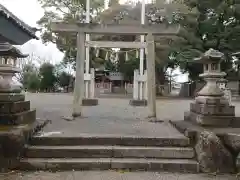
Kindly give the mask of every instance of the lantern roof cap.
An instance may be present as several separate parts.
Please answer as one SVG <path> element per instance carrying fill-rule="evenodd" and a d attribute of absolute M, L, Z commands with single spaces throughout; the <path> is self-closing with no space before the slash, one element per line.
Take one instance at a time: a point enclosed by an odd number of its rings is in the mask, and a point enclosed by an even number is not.
<path fill-rule="evenodd" d="M 212 49 L 210 49 L 203 54 L 203 55 L 199 57 L 194 59 L 196 61 L 194 62 L 202 63 L 207 64 L 205 63 L 215 62 L 219 62 L 223 59 L 224 55 L 223 53 L 217 50 L 210 48 Z"/>
<path fill-rule="evenodd" d="M 3 43 L 0 43 L 0 57 L 3 56 L 1 57 L 5 57 L 9 56 L 7 57 L 20 58 L 24 58 L 28 56 L 28 55 L 22 53 L 20 50 L 9 43 L 7 42 Z"/>

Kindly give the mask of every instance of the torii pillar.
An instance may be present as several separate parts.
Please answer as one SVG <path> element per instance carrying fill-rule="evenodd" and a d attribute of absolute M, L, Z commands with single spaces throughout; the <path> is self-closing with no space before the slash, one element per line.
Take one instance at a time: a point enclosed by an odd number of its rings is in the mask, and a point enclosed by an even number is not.
<path fill-rule="evenodd" d="M 82 108 L 83 104 L 84 90 L 85 86 L 83 86 L 84 84 L 84 72 L 85 54 L 85 43 L 84 45 L 85 39 L 85 34 L 83 33 L 78 32 L 77 37 L 77 48 L 76 67 L 76 72 L 74 90 L 74 95 L 73 110 L 72 115 L 73 117 L 77 117 L 82 116 Z"/>
<path fill-rule="evenodd" d="M 95 70 L 94 68 L 90 68 L 90 49 L 89 45 L 84 47 L 85 51 L 85 64 L 84 83 L 84 89 L 83 93 L 84 97 L 82 100 L 82 105 L 85 106 L 97 106 L 98 104 L 98 99 L 95 98 Z M 86 0 L 86 23 L 90 23 L 90 0 Z M 88 33 L 85 34 L 86 38 L 84 41 L 89 42 L 90 40 L 90 34 L 86 34 Z"/>

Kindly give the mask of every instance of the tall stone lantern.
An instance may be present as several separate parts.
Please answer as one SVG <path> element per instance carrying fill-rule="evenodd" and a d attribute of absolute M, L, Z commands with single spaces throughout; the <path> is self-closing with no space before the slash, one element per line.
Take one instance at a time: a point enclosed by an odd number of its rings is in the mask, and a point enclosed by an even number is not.
<path fill-rule="evenodd" d="M 218 81 L 226 75 L 224 72 L 221 72 L 220 64 L 224 57 L 224 54 L 218 51 L 213 49 L 209 49 L 208 51 L 203 54 L 200 58 L 195 59 L 195 62 L 203 64 L 204 70 L 203 74 L 199 75 L 206 81 L 206 85 L 198 92 L 194 102 L 190 106 L 190 112 L 185 113 L 185 120 L 189 120 L 195 123 L 197 123 L 203 126 L 229 126 L 235 118 L 235 108 L 229 104 L 229 102 L 224 96 L 224 92 L 219 88 Z"/>
<path fill-rule="evenodd" d="M 21 84 L 13 80 L 15 73 L 19 73 L 21 70 L 17 66 L 17 58 L 23 58 L 28 56 L 23 54 L 22 54 L 20 50 L 8 43 L 0 43 L 0 125 L 14 126 L 17 125 L 31 124 L 35 122 L 36 116 L 36 111 L 30 109 L 30 102 L 25 100 L 25 95 L 21 92 L 22 88 Z"/>

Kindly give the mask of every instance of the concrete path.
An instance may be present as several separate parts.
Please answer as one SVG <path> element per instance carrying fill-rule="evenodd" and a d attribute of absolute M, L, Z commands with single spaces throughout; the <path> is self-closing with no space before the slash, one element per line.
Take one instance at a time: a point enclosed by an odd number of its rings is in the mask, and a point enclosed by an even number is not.
<path fill-rule="evenodd" d="M 73 98 L 71 94 L 42 94 L 44 93 L 35 94 L 27 93 L 27 97 L 31 102 L 31 106 L 37 109 L 37 117 L 41 119 L 49 119 L 53 122 L 43 130 L 46 132 L 57 132 L 55 133 L 64 132 L 63 136 L 78 136 L 79 134 L 106 135 L 118 135 L 147 137 L 184 137 L 168 124 L 164 123 L 151 123 L 146 120 L 147 112 L 147 107 L 135 107 L 129 106 L 129 99 L 119 98 L 103 98 L 99 99 L 99 105 L 94 107 L 84 107 L 83 110 L 84 118 L 73 121 L 66 121 L 64 117 L 70 116 L 72 111 L 72 102 Z M 192 100 L 168 99 L 159 99 L 157 102 L 157 116 L 159 120 L 183 120 L 184 111 L 189 111 L 189 105 Z M 234 102 L 236 106 L 236 115 L 240 116 L 240 102 Z"/>
<path fill-rule="evenodd" d="M 116 98 L 110 97 L 112 98 L 103 98 L 99 99 L 99 105 L 94 107 L 84 107 L 83 110 L 84 116 L 90 117 L 106 118 L 110 118 L 131 119 L 145 119 L 147 115 L 147 107 L 133 107 L 128 104 L 130 99 L 122 98 Z M 47 117 L 52 116 L 52 118 L 56 117 L 60 117 L 66 115 L 70 115 L 72 111 L 73 98 L 71 94 L 45 94 L 41 93 L 37 94 L 31 94 L 27 93 L 27 99 L 31 100 L 32 107 L 36 107 L 38 111 L 37 112 L 38 117 Z M 157 115 L 159 119 L 163 119 L 182 120 L 183 118 L 183 112 L 189 109 L 189 104 L 192 100 L 178 100 L 158 99 L 157 102 Z"/>
<path fill-rule="evenodd" d="M 86 171 L 81 172 L 75 171 L 77 172 L 59 172 L 55 173 L 43 172 L 21 173 L 0 174 L 0 179 L 3 180 L 240 180 L 234 175 L 217 175 L 217 176 L 201 174 L 195 175 L 197 174 L 187 174 L 161 173 L 141 172 L 137 172 L 133 173 L 125 172 L 103 171 L 100 172 L 96 171 Z"/>
<path fill-rule="evenodd" d="M 68 121 L 63 117 L 70 117 L 72 104 L 72 96 L 68 94 L 31 94 L 27 96 L 31 101 L 32 107 L 37 107 L 37 117 L 43 119 L 48 119 L 52 120 L 52 124 L 49 124 L 44 130 L 44 132 L 55 132 L 51 135 L 62 136 L 79 136 L 80 134 L 126 136 L 149 137 L 180 138 L 186 138 L 168 123 L 152 123 L 146 119 L 147 113 L 147 107 L 132 107 L 128 105 L 129 101 L 128 99 L 99 99 L 99 106 L 91 107 L 84 107 L 84 115 L 85 117 L 77 119 L 73 121 Z M 188 101 L 178 100 L 180 101 L 172 100 L 174 101 L 163 100 L 158 102 L 158 118 L 162 120 L 167 120 L 171 119 L 180 120 L 184 118 L 180 116 L 180 112 L 184 112 L 183 108 L 188 106 Z"/>
<path fill-rule="evenodd" d="M 99 99 L 99 106 L 93 107 L 86 107 L 83 109 L 85 117 L 90 115 L 97 117 L 113 117 L 115 118 L 119 116 L 123 119 L 144 119 L 147 114 L 147 107 L 133 107 L 129 106 L 129 99 L 125 98 L 116 98 L 110 97 L 112 98 L 103 98 Z M 38 108 L 37 115 L 41 118 L 48 117 L 52 116 L 52 118 L 56 117 L 57 118 L 63 116 L 67 114 L 71 114 L 71 111 L 73 99 L 72 94 L 63 94 L 65 93 L 57 94 L 42 94 L 44 93 L 35 94 L 27 93 L 26 95 L 27 99 L 31 100 L 32 107 Z M 190 103 L 193 100 L 174 99 L 170 99 L 164 98 L 157 100 L 157 115 L 159 119 L 182 120 L 184 111 L 188 111 L 190 107 Z M 233 102 L 234 105 L 236 105 L 236 115 L 240 117 L 240 102 Z"/>

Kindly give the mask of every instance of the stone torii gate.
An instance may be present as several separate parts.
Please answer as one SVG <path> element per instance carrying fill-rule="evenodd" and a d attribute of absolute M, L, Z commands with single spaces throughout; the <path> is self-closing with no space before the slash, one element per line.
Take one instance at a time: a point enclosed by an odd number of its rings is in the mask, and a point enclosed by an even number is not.
<path fill-rule="evenodd" d="M 82 106 L 84 94 L 84 74 L 85 50 L 85 46 L 95 47 L 97 46 L 113 48 L 115 47 L 122 48 L 146 48 L 147 64 L 147 78 L 148 106 L 149 112 L 148 117 L 156 118 L 156 90 L 155 86 L 156 82 L 155 77 L 155 48 L 154 35 L 166 36 L 177 35 L 181 26 L 175 25 L 171 25 L 159 24 L 147 26 L 148 25 L 134 25 L 112 24 L 99 24 L 77 23 L 52 22 L 51 29 L 55 32 L 62 32 L 77 33 L 77 47 L 76 70 L 76 74 L 74 92 L 74 101 L 72 117 L 77 117 L 82 116 Z M 114 35 L 118 34 L 127 35 L 147 35 L 147 39 L 146 42 L 123 42 L 101 41 L 86 41 L 86 34 L 93 34 Z"/>

